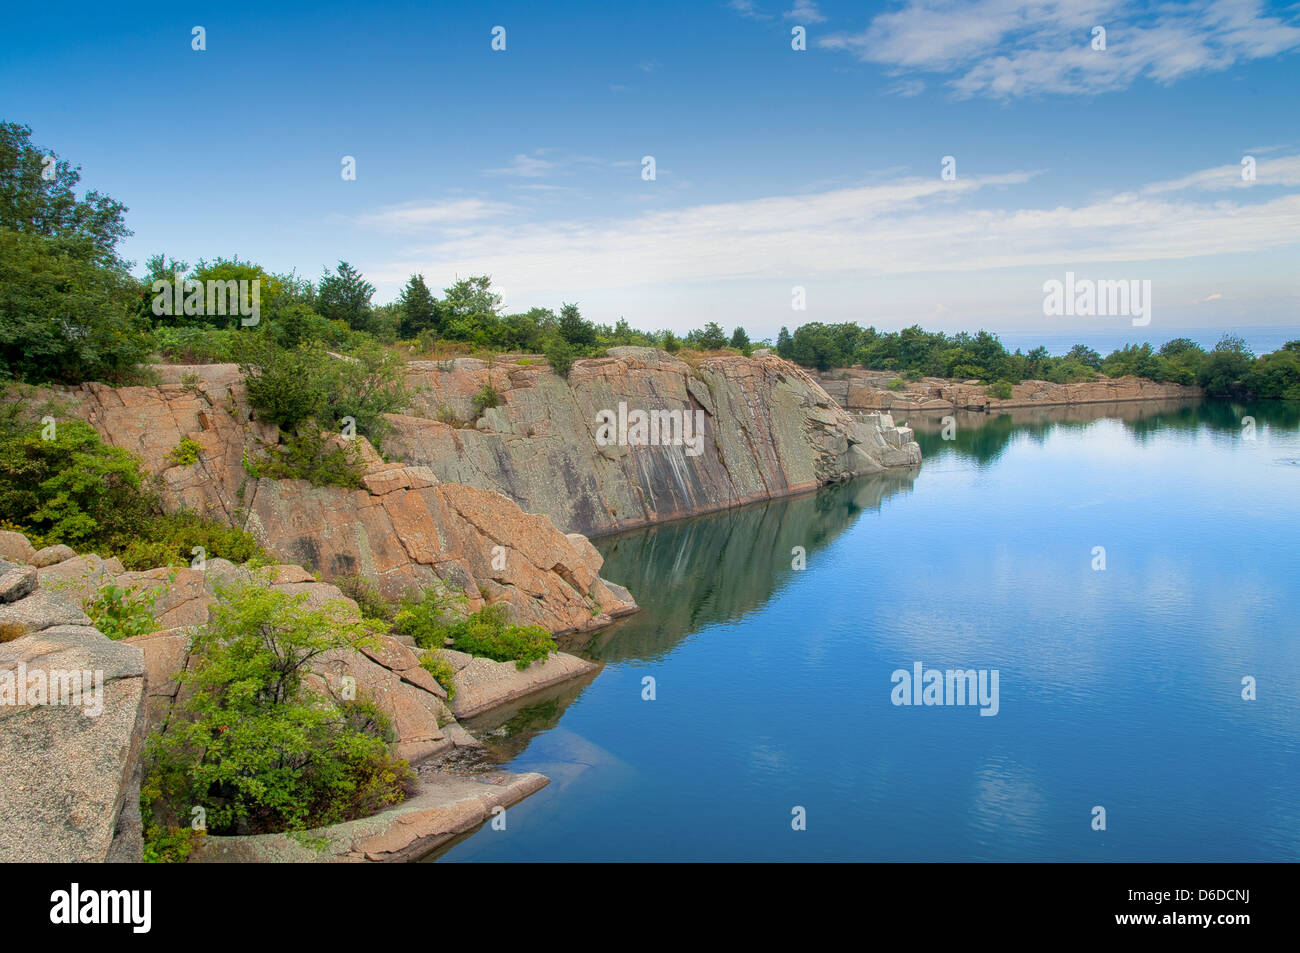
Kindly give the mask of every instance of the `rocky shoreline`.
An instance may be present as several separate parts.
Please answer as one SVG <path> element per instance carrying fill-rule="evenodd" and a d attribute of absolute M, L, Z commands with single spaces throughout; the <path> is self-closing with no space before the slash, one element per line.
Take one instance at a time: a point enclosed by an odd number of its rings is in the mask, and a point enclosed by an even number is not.
<path fill-rule="evenodd" d="M 354 437 L 365 467 L 358 490 L 252 476 L 244 462 L 277 442 L 277 429 L 256 421 L 236 365 L 161 366 L 158 385 L 114 388 L 92 382 L 54 394 L 107 442 L 140 456 L 168 512 L 191 510 L 251 532 L 280 563 L 260 571 L 209 558 L 201 568 L 167 567 L 128 573 L 120 562 L 60 546 L 37 551 L 21 533 L 0 531 L 0 674 L 73 670 L 105 673 L 104 713 L 93 719 L 77 708 L 40 703 L 0 705 L 0 860 L 140 861 L 143 844 L 139 809 L 141 745 L 148 734 L 163 732 L 186 693 L 178 675 L 193 666 L 193 635 L 206 621 L 220 589 L 262 573 L 271 589 L 303 598 L 310 608 L 342 602 L 356 619 L 360 609 L 329 580 L 361 575 L 389 599 L 441 582 L 465 591 L 470 610 L 505 603 L 518 623 L 539 625 L 555 634 L 593 632 L 638 609 L 631 592 L 600 576 L 603 561 L 587 537 L 802 492 L 861 474 L 919 465 L 921 454 L 910 432 L 883 413 L 855 420 L 805 371 L 774 356 L 705 358 L 697 366 L 650 348 L 612 348 L 608 357 L 577 361 L 566 382 L 542 363 L 460 360 L 409 364 L 408 380 L 418 391 L 410 414 L 392 415 L 383 457 L 362 437 Z M 318 831 L 320 851 L 284 834 L 202 838 L 192 860 L 410 860 L 426 854 L 545 785 L 542 775 L 502 775 L 460 722 L 597 672 L 599 664 L 560 652 L 525 666 L 436 649 L 454 672 L 454 701 L 423 667 L 411 640 L 389 634 L 376 649 L 329 652 L 314 661 L 308 682 L 323 692 L 347 676 L 393 721 L 392 753 L 418 767 L 418 791 L 393 809 Z M 698 456 L 686 457 L 680 446 L 601 446 L 592 436 L 599 412 L 622 402 L 640 408 L 704 414 L 706 436 Z M 152 594 L 157 630 L 114 642 L 93 626 L 80 604 L 109 585 Z M 199 446 L 196 463 L 178 463 L 171 451 L 185 439 Z M 476 416 L 472 399 L 488 384 L 501 400 Z"/>
<path fill-rule="evenodd" d="M 844 408 L 851 413 L 972 410 L 989 412 L 1007 409 L 1154 400 L 1199 399 L 1204 395 L 1199 387 L 1152 381 L 1136 377 L 1108 378 L 1103 375 L 1093 381 L 1059 384 L 1046 381 L 1028 380 L 1012 385 L 1010 398 L 993 397 L 989 386 L 973 380 L 962 381 L 928 377 L 906 382 L 896 372 L 872 370 L 856 367 L 823 372 L 818 375 L 819 384 Z"/>

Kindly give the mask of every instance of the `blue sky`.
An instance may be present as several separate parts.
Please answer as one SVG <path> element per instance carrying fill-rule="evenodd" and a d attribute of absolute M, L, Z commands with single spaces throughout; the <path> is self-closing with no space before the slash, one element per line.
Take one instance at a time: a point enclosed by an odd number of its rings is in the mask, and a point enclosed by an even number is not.
<path fill-rule="evenodd" d="M 159 250 L 187 261 L 232 254 L 313 277 L 342 258 L 361 268 L 388 301 L 414 270 L 440 288 L 460 275 L 490 272 L 512 310 L 577 300 L 591 319 L 682 331 L 712 319 L 763 336 L 810 320 L 1014 331 L 1117 330 L 1129 319 L 1044 317 L 1042 284 L 1071 270 L 1083 278 L 1152 280 L 1152 339 L 1163 329 L 1300 324 L 1300 5 L 1198 0 L 1173 5 L 1039 0 L 906 1 L 887 3 L 724 2 L 675 4 L 509 3 L 463 5 L 379 2 L 334 9 L 315 4 L 11 5 L 0 41 L 0 118 L 32 125 L 35 141 L 83 166 L 83 183 L 125 202 L 133 235 L 123 251 L 138 263 Z M 1242 156 L 1256 157 L 1256 181 L 1241 180 Z M 956 158 L 956 180 L 940 179 L 942 156 Z M 356 157 L 356 181 L 341 178 L 342 156 Z M 206 51 L 190 49 L 194 25 L 206 28 Z M 808 310 L 792 311 L 792 287 L 804 287 Z M 805 27 L 807 50 L 791 50 L 793 27 Z M 506 50 L 493 52 L 491 29 L 506 28 Z M 1106 50 L 1092 50 L 1092 28 L 1106 27 Z M 641 178 L 645 155 L 655 156 L 656 179 Z"/>

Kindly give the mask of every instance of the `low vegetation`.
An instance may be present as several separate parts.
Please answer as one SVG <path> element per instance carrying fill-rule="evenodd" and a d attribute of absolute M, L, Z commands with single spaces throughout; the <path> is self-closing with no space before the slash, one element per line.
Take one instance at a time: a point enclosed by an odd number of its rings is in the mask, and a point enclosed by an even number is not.
<path fill-rule="evenodd" d="M 0 521 L 27 535 L 37 547 L 65 543 L 80 553 L 93 552 L 105 557 L 118 555 L 128 569 L 189 564 L 197 548 L 207 557 L 222 557 L 238 563 L 264 554 L 255 539 L 247 533 L 191 513 L 164 515 L 156 493 L 145 476 L 139 458 L 125 450 L 105 444 L 94 429 L 81 421 L 26 422 L 12 413 L 0 416 Z"/>
<path fill-rule="evenodd" d="M 95 595 L 83 602 L 83 608 L 94 626 L 112 641 L 148 634 L 157 630 L 153 608 L 159 593 L 156 589 L 143 591 L 110 583 L 101 587 Z"/>
<path fill-rule="evenodd" d="M 188 851 L 190 835 L 182 834 L 199 808 L 208 834 L 250 834 L 282 831 L 297 832 L 368 815 L 406 798 L 415 780 L 409 765 L 388 753 L 393 734 L 388 720 L 372 702 L 312 691 L 304 682 L 312 661 L 332 649 L 357 649 L 377 645 L 374 626 L 351 618 L 345 603 L 335 602 L 314 610 L 305 606 L 306 594 L 288 595 L 261 582 L 221 591 L 208 625 L 198 632 L 191 651 L 198 664 L 181 674 L 189 699 L 180 705 L 163 734 L 153 736 L 148 743 L 142 801 L 147 811 L 147 850 L 154 859 L 172 859 Z"/>

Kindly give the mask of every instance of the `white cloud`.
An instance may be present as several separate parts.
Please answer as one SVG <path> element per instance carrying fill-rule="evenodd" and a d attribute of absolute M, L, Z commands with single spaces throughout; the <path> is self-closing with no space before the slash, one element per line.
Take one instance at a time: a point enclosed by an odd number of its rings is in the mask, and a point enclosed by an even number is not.
<path fill-rule="evenodd" d="M 747 18 L 767 20 L 772 18 L 770 15 L 763 13 L 756 8 L 752 0 L 730 0 L 727 6 L 735 12 Z"/>
<path fill-rule="evenodd" d="M 820 12 L 814 0 L 795 0 L 793 8 L 782 15 L 786 18 L 795 20 L 801 23 L 820 23 L 825 22 L 827 18 Z"/>
<path fill-rule="evenodd" d="M 387 232 L 404 233 L 427 231 L 434 228 L 465 225 L 510 212 L 513 208 L 507 204 L 472 198 L 425 204 L 409 204 L 391 207 L 359 216 L 355 222 L 361 226 Z"/>
<path fill-rule="evenodd" d="M 898 179 L 885 184 L 640 213 L 597 221 L 511 222 L 509 227 L 486 222 L 418 250 L 420 267 L 459 273 L 492 273 L 524 295 L 662 284 L 783 278 L 868 280 L 877 276 L 976 271 L 1023 266 L 1146 261 L 1257 251 L 1295 245 L 1300 239 L 1300 192 L 1280 195 L 1273 190 L 1195 201 L 1162 188 L 1109 195 L 1080 205 L 1049 208 L 989 208 L 994 194 L 1030 180 L 1032 173 L 1016 172 L 941 182 L 937 177 Z"/>
<path fill-rule="evenodd" d="M 1248 189 L 1267 185 L 1278 186 L 1300 186 L 1300 155 L 1269 160 L 1257 161 L 1255 181 L 1247 181 L 1242 178 L 1242 165 L 1231 164 L 1199 171 L 1176 179 L 1148 184 L 1142 190 L 1142 194 L 1159 194 L 1168 192 L 1194 190 L 1219 191 L 1233 189 Z"/>
<path fill-rule="evenodd" d="M 862 32 L 839 32 L 818 40 L 822 47 L 851 53 L 862 61 L 880 64 L 900 72 L 923 72 L 949 75 L 948 84 L 958 97 L 986 96 L 1001 99 L 1042 94 L 1087 94 L 1124 89 L 1143 76 L 1164 85 L 1196 73 L 1224 70 L 1241 61 L 1268 57 L 1300 48 L 1300 28 L 1279 17 L 1266 15 L 1259 0 L 1197 0 L 1176 4 L 1152 3 L 1141 5 L 1110 0 L 909 0 L 899 9 L 877 15 Z M 1091 49 L 1093 26 L 1107 28 L 1105 51 Z"/>
<path fill-rule="evenodd" d="M 534 155 L 517 154 L 509 167 L 485 170 L 485 174 L 524 177 L 540 177 L 545 175 L 555 168 L 555 163 L 538 157 Z"/>

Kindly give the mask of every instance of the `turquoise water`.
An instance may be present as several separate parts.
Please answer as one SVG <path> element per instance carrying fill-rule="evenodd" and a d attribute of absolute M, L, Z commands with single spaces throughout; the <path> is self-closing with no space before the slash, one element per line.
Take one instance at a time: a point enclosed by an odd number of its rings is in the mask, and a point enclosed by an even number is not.
<path fill-rule="evenodd" d="M 629 585 L 644 609 L 577 648 L 606 663 L 595 677 L 475 725 L 510 769 L 543 771 L 553 784 L 509 811 L 506 831 L 483 828 L 447 851 L 447 860 L 1081 859 L 1086 860 L 1294 860 L 1300 857 L 1300 585 L 1297 573 L 1300 485 L 1300 406 L 1209 403 L 1196 407 L 1142 405 L 958 419 L 955 439 L 943 440 L 939 421 L 914 420 L 926 459 L 917 472 L 868 478 L 811 495 L 599 540 L 607 578 Z M 893 705 L 893 671 L 924 667 L 998 670 L 998 712 L 984 717 L 978 707 Z M 1242 679 L 1256 679 L 1257 700 L 1242 700 Z M 795 545 L 806 550 L 806 569 L 790 568 Z M 644 677 L 654 677 L 656 700 L 642 700 Z M 1091 829 L 1096 806 L 1106 810 L 1106 830 Z M 806 811 L 806 830 L 791 829 L 796 806 Z M 1241 419 L 1255 419 L 1255 440 L 1244 440 Z M 1105 570 L 1093 569 L 1097 546 L 1105 548 Z"/>

